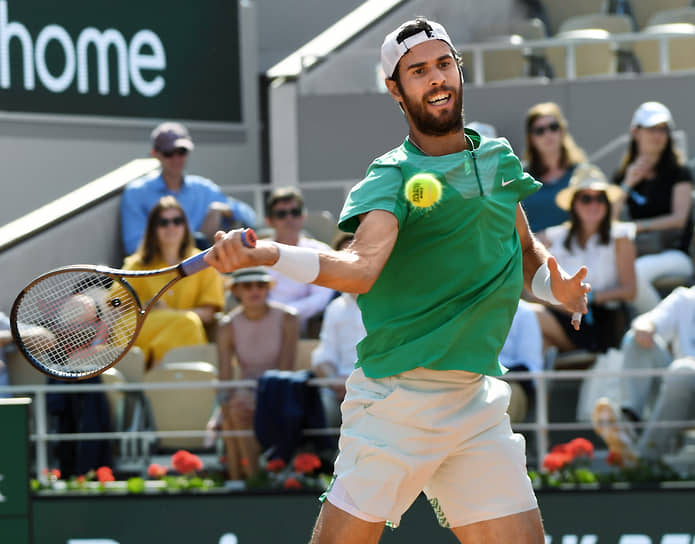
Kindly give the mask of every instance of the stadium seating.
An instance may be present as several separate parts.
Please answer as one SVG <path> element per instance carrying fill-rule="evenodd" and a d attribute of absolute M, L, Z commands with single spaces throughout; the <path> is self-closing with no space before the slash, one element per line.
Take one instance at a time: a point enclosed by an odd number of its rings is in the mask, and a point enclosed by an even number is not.
<path fill-rule="evenodd" d="M 643 29 L 652 24 L 661 24 L 651 21 L 657 13 L 681 9 L 686 8 L 691 5 L 690 0 L 630 0 L 634 15 L 639 29 Z"/>
<path fill-rule="evenodd" d="M 126 430 L 124 422 L 126 407 L 126 393 L 122 390 L 113 389 L 115 390 L 106 391 L 106 396 L 108 401 L 110 412 L 111 424 L 113 432 L 118 432 Z M 102 379 L 103 383 L 108 385 L 125 384 L 127 381 L 123 374 L 113 366 L 112 368 L 106 370 L 102 375 Z M 122 444 L 121 450 L 125 449 Z"/>
<path fill-rule="evenodd" d="M 199 388 L 146 390 L 145 395 L 151 407 L 155 430 L 160 431 L 203 431 L 214 407 L 216 392 L 214 388 L 208 386 Z M 170 383 L 175 384 L 187 382 L 217 382 L 217 370 L 212 364 L 205 362 L 172 362 L 160 364 L 145 374 L 144 383 Z M 203 437 L 165 437 L 157 439 L 157 449 L 186 449 L 199 450 L 204 449 Z"/>
<path fill-rule="evenodd" d="M 8 356 L 6 361 L 8 368 L 9 380 L 11 385 L 38 385 L 45 384 L 47 377 L 30 364 L 19 351 L 12 351 Z"/>
<path fill-rule="evenodd" d="M 695 69 L 695 56 L 693 52 L 695 48 L 695 25 L 688 23 L 671 23 L 649 26 L 642 31 L 644 38 L 633 44 L 633 50 L 640 60 L 643 73 L 657 73 L 662 71 L 660 60 L 660 47 L 659 36 L 668 35 L 668 70 L 674 71 Z"/>
<path fill-rule="evenodd" d="M 550 26 L 548 30 L 549 35 L 555 34 L 559 29 L 562 22 L 573 16 L 590 14 L 595 13 L 600 13 L 604 4 L 604 0 L 586 0 L 582 2 L 576 2 L 565 0 L 545 0 L 544 3 Z"/>
<path fill-rule="evenodd" d="M 218 367 L 218 355 L 217 346 L 214 342 L 200 345 L 184 346 L 177 347 L 166 352 L 162 359 L 162 363 L 189 362 L 203 362 L 211 364 L 216 370 Z"/>
<path fill-rule="evenodd" d="M 308 211 L 305 220 L 304 229 L 308 235 L 318 240 L 330 245 L 337 231 L 337 223 L 336 219 L 330 211 L 323 210 L 321 211 Z"/>
<path fill-rule="evenodd" d="M 295 370 L 310 369 L 312 365 L 311 358 L 311 354 L 318 345 L 320 340 L 313 338 L 300 338 L 298 342 Z"/>
<path fill-rule="evenodd" d="M 133 383 L 138 383 L 143 381 L 145 370 L 145 361 L 143 351 L 138 347 L 134 345 L 116 365 L 116 367 L 127 381 Z"/>
<path fill-rule="evenodd" d="M 613 46 L 609 39 L 611 33 L 602 29 L 595 28 L 593 29 L 581 29 L 565 31 L 557 34 L 556 38 L 568 39 L 578 41 L 574 46 L 575 64 L 575 77 L 616 75 L 617 71 L 617 64 Z M 546 47 L 546 55 L 555 69 L 556 77 L 565 78 L 571 76 L 567 71 L 567 61 L 566 56 L 568 52 L 565 46 Z"/>

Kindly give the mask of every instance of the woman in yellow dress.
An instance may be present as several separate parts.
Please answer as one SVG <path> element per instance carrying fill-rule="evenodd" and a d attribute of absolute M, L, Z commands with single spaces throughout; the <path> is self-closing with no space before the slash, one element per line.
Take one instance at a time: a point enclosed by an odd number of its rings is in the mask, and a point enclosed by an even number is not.
<path fill-rule="evenodd" d="M 145 352 L 148 369 L 160 363 L 165 353 L 174 347 L 202 344 L 208 342 L 205 326 L 213 324 L 216 312 L 222 310 L 224 303 L 223 277 L 212 267 L 183 279 L 166 291 L 146 317 L 135 344 Z M 137 251 L 125 259 L 123 268 L 129 270 L 151 270 L 174 265 L 198 252 L 196 248 L 183 209 L 173 196 L 164 196 L 150 211 L 144 236 Z M 177 273 L 128 279 L 143 305 L 149 302 L 154 296 Z"/>

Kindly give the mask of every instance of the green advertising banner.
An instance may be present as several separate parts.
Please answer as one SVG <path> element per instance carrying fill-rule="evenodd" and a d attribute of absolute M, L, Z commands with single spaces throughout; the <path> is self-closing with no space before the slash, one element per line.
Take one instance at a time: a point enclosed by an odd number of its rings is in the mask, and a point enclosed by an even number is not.
<path fill-rule="evenodd" d="M 28 410 L 31 400 L 27 398 L 17 398 L 15 399 L 0 399 L 0 434 L 2 447 L 0 447 L 0 543 L 28 544 L 30 523 L 29 483 Z"/>
<path fill-rule="evenodd" d="M 272 542 L 299 544 L 308 542 L 319 507 L 316 494 L 295 493 L 281 494 L 214 493 L 195 495 L 40 497 L 33 501 L 34 544 L 140 544 L 144 542 L 166 542 L 172 544 L 262 544 Z M 695 543 L 695 516 L 691 513 L 695 499 L 695 489 L 654 489 L 650 490 L 542 491 L 538 494 L 549 544 L 687 544 Z M 405 515 L 398 530 L 386 529 L 380 542 L 384 544 L 455 544 L 457 540 L 450 531 L 439 527 L 429 504 L 422 495 Z"/>
<path fill-rule="evenodd" d="M 203 3 L 184 0 L 125 0 L 114 2 L 33 0 L 29 2 L 17 0 L 0 0 L 0 108 L 4 111 L 139 118 L 172 118 L 214 122 L 237 123 L 242 122 L 239 14 L 238 2 L 234 0 L 207 0 Z"/>

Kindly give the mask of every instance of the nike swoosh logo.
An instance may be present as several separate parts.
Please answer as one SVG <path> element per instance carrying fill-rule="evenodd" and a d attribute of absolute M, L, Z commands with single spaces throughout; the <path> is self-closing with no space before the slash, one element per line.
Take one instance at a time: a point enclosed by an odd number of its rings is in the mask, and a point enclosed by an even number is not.
<path fill-rule="evenodd" d="M 513 179 L 505 181 L 504 178 L 501 183 L 501 186 L 504 187 L 513 182 L 517 180 Z"/>

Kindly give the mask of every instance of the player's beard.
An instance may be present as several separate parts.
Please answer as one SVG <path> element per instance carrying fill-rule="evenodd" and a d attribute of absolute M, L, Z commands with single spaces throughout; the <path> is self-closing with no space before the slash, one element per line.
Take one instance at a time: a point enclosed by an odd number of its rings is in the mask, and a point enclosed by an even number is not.
<path fill-rule="evenodd" d="M 448 86 L 442 86 L 430 92 L 419 100 L 413 99 L 401 90 L 404 101 L 405 108 L 411 121 L 419 132 L 433 136 L 442 136 L 463 131 L 463 122 L 464 116 L 462 102 L 462 88 L 455 89 Z M 454 98 L 453 108 L 445 115 L 441 116 L 436 116 L 429 111 L 427 107 L 427 99 L 442 92 L 450 92 Z"/>

